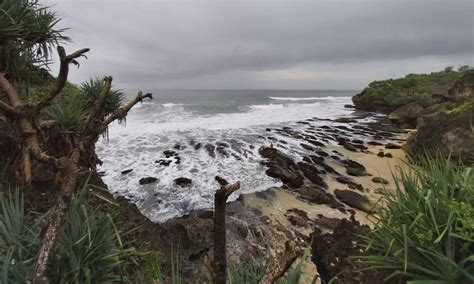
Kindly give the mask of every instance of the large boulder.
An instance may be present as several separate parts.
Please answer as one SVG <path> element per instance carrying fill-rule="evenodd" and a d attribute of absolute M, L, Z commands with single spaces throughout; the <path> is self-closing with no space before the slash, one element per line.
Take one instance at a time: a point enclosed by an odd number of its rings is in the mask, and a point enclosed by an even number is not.
<path fill-rule="evenodd" d="M 365 167 L 361 164 L 355 161 L 348 159 L 347 159 L 343 161 L 343 163 L 346 169 L 346 171 L 349 175 L 356 176 L 364 176 L 368 175 L 368 174 Z"/>
<path fill-rule="evenodd" d="M 455 162 L 462 162 L 466 164 L 474 164 L 474 100 L 469 103 L 466 103 L 450 111 L 437 113 L 421 117 L 418 123 L 419 127 L 418 130 L 409 140 L 406 147 L 409 154 L 415 157 L 419 157 L 423 156 L 427 153 L 440 154 L 445 157 L 450 157 Z"/>
<path fill-rule="evenodd" d="M 367 197 L 356 192 L 349 190 L 342 190 L 336 189 L 335 192 L 336 197 L 342 201 L 343 202 L 352 207 L 366 212 L 370 212 L 374 210 L 374 206 L 369 200 Z"/>
<path fill-rule="evenodd" d="M 286 155 L 274 148 L 266 147 L 261 147 L 259 150 L 260 155 L 268 159 L 265 165 L 269 168 L 265 171 L 267 175 L 275 178 L 279 178 L 284 184 L 286 184 L 292 188 L 297 188 L 303 185 L 303 178 L 300 173 L 298 167 L 291 157 Z"/>
<path fill-rule="evenodd" d="M 409 128 L 415 128 L 418 117 L 423 114 L 424 109 L 418 102 L 414 102 L 398 108 L 389 114 L 388 117 L 391 122 L 396 124 L 400 124 L 408 127 Z"/>

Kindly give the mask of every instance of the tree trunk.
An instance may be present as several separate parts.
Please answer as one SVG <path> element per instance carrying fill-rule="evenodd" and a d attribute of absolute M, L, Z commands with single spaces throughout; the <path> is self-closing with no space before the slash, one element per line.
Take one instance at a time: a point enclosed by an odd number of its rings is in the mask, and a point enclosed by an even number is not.
<path fill-rule="evenodd" d="M 65 219 L 70 202 L 75 192 L 78 173 L 77 164 L 79 157 L 79 150 L 75 149 L 72 154 L 71 157 L 58 159 L 61 166 L 59 175 L 61 182 L 60 191 L 55 206 L 50 214 L 46 228 L 43 235 L 42 244 L 37 257 L 34 283 L 37 284 L 49 283 L 49 280 L 47 276 L 47 268 L 50 255 L 58 235 L 60 227 Z"/>

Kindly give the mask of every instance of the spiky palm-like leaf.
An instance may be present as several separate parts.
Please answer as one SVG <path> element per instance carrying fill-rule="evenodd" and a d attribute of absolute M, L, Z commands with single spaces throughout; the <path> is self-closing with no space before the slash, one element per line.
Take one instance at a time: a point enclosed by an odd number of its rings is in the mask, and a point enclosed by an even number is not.
<path fill-rule="evenodd" d="M 104 81 L 96 77 L 92 78 L 85 82 L 80 85 L 80 89 L 88 106 L 95 102 L 98 97 L 104 86 Z M 122 101 L 124 97 L 124 93 L 120 90 L 116 90 L 112 89 L 109 93 L 107 97 L 105 111 L 104 115 L 107 115 L 118 109 L 121 105 Z"/>

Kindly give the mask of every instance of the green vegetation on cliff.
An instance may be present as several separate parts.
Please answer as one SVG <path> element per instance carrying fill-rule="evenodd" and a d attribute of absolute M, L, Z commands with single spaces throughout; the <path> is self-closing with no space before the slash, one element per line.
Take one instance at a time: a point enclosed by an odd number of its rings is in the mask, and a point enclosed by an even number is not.
<path fill-rule="evenodd" d="M 353 102 L 357 108 L 365 110 L 376 111 L 391 111 L 397 108 L 413 102 L 418 102 L 424 106 L 434 103 L 432 94 L 447 94 L 449 89 L 455 84 L 455 82 L 466 74 L 472 72 L 469 70 L 460 72 L 448 69 L 447 70 L 428 74 L 407 74 L 404 78 L 383 80 L 373 82 L 359 94 L 353 97 Z"/>

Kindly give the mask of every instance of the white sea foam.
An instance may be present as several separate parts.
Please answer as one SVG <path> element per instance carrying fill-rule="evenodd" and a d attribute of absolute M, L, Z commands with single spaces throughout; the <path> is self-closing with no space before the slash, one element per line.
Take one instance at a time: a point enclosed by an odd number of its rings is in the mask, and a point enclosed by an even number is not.
<path fill-rule="evenodd" d="M 351 97 L 330 96 L 325 96 L 327 97 L 268 97 L 268 98 L 273 100 L 290 101 L 303 101 L 322 100 L 340 100 L 338 99 L 345 100 L 351 98 Z"/>
<path fill-rule="evenodd" d="M 104 180 L 113 194 L 127 197 L 136 203 L 142 212 L 153 221 L 164 221 L 170 218 L 183 215 L 194 209 L 208 208 L 212 207 L 214 190 L 218 187 L 213 176 L 220 175 L 231 181 L 241 180 L 241 193 L 254 192 L 279 184 L 279 182 L 265 175 L 265 168 L 258 162 L 262 159 L 258 154 L 258 147 L 267 144 L 266 140 L 258 138 L 265 134 L 265 128 L 270 127 L 291 125 L 296 128 L 302 126 L 297 121 L 314 117 L 330 118 L 351 112 L 343 107 L 344 101 L 328 102 L 274 104 L 267 104 L 248 106 L 234 113 L 199 114 L 176 104 L 169 103 L 169 108 L 153 103 L 146 103 L 134 109 L 128 114 L 126 127 L 113 124 L 109 130 L 109 140 L 100 140 L 97 144 L 97 151 L 104 164 L 99 168 L 106 172 Z M 163 150 L 173 149 L 176 142 L 186 147 L 178 151 L 181 161 L 177 165 L 174 159 L 167 168 L 154 162 L 163 158 Z M 211 158 L 203 146 L 207 143 L 215 144 L 217 142 L 224 142 L 230 145 L 240 145 L 226 148 L 229 153 L 228 157 L 217 154 L 217 158 Z M 182 188 L 174 185 L 174 178 L 187 177 L 192 179 L 192 187 Z M 159 179 L 157 183 L 144 186 L 139 185 L 139 178 L 153 176 Z M 190 142 L 201 143 L 203 147 L 196 151 Z M 290 148 L 297 148 L 299 141 L 288 141 Z M 120 172 L 126 169 L 134 169 L 131 173 L 123 176 Z M 239 154 L 239 160 L 231 154 Z M 231 199 L 238 198 L 234 193 Z"/>
<path fill-rule="evenodd" d="M 167 103 L 162 104 L 163 107 L 168 108 L 178 106 L 182 106 L 183 104 Z"/>

